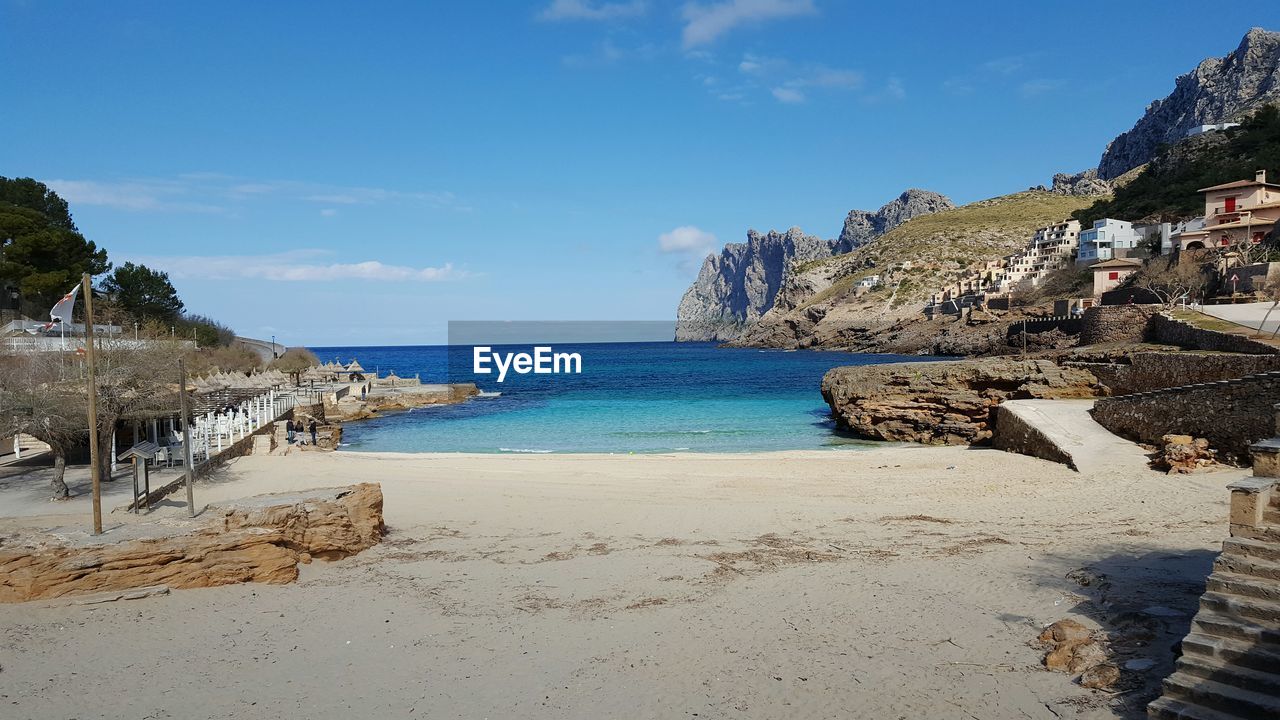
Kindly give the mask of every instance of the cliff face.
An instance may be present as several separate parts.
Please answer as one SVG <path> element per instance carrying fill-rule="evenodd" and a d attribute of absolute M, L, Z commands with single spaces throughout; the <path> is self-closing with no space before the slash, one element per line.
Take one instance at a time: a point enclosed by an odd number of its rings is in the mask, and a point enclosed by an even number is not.
<path fill-rule="evenodd" d="M 694 284 L 684 294 L 677 311 L 676 341 L 725 340 L 734 338 L 770 308 L 787 266 L 793 261 L 803 261 L 830 256 L 834 245 L 831 241 L 805 234 L 798 228 L 793 228 L 784 233 L 772 231 L 762 235 L 754 230 L 748 231 L 747 243 L 728 243 L 720 254 L 707 257 Z"/>
<path fill-rule="evenodd" d="M 724 341 L 736 339 L 772 308 L 791 267 L 805 262 L 827 258 L 858 248 L 912 218 L 954 207 L 947 197 L 929 191 L 910 189 L 875 212 L 856 210 L 849 212 L 839 240 L 828 240 L 805 234 L 796 227 L 782 234 L 774 231 L 764 234 L 749 230 L 746 243 L 729 243 L 719 255 L 709 256 L 702 265 L 698 277 L 682 298 L 677 311 L 676 341 Z"/>
<path fill-rule="evenodd" d="M 1166 98 L 1153 102 L 1133 128 L 1114 139 L 1104 151 L 1098 168 L 1100 178 L 1109 180 L 1151 160 L 1161 145 L 1174 143 L 1186 136 L 1188 130 L 1199 125 L 1232 121 L 1265 103 L 1280 100 L 1280 33 L 1254 28 L 1248 32 L 1237 49 L 1225 57 L 1205 59 L 1195 70 L 1178 78 L 1173 92 Z"/>

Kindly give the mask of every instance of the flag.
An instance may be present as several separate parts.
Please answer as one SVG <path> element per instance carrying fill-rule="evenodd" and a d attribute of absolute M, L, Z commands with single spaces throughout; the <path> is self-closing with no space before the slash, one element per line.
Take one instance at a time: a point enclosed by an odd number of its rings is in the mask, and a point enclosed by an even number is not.
<path fill-rule="evenodd" d="M 62 322 L 70 322 L 76 297 L 80 289 L 80 285 L 78 283 L 73 289 L 54 305 L 50 312 L 51 321 L 44 326 L 44 330 L 48 330 Z"/>

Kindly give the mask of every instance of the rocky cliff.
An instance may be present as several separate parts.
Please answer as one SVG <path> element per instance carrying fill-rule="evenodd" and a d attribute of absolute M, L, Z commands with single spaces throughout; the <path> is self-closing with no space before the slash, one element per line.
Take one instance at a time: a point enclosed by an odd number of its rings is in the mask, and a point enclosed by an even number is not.
<path fill-rule="evenodd" d="M 945 196 L 924 190 L 910 189 L 875 212 L 852 210 L 847 217 L 839 240 L 828 240 L 805 234 L 797 227 L 784 233 L 748 231 L 747 242 L 728 244 L 720 254 L 706 257 L 696 280 L 683 296 L 677 310 L 676 341 L 722 341 L 736 339 L 772 307 L 789 269 L 798 264 L 826 258 L 858 248 L 910 219 L 955 206 Z"/>
<path fill-rule="evenodd" d="M 901 363 L 835 368 L 825 374 L 820 390 L 841 427 L 865 438 L 933 444 L 985 444 L 992 438 L 992 410 L 1004 400 L 1022 398 L 1090 398 L 1100 393 L 1096 378 L 1084 369 L 1060 367 L 1047 358 L 1025 361 L 1009 358 L 990 359 L 923 363 Z"/>
<path fill-rule="evenodd" d="M 1153 102 L 1133 128 L 1114 139 L 1104 151 L 1098 169 L 1101 179 L 1112 179 L 1152 159 L 1161 146 L 1179 141 L 1195 126 L 1236 120 L 1246 113 L 1267 102 L 1280 101 L 1280 33 L 1254 28 L 1247 33 L 1237 49 L 1225 57 L 1205 59 L 1191 72 L 1178 78 L 1173 92 L 1166 98 Z"/>
<path fill-rule="evenodd" d="M 851 210 L 847 216 L 835 249 L 836 254 L 847 253 L 865 244 L 913 218 L 956 207 L 946 196 L 934 192 L 912 188 L 904 192 L 900 196 L 874 212 Z"/>
<path fill-rule="evenodd" d="M 1002 328 L 975 329 L 982 338 L 961 338 L 943 324 L 951 321 L 926 322 L 921 310 L 931 293 L 970 274 L 986 262 L 1025 247 L 1035 229 L 1059 221 L 1091 203 L 1089 196 L 1038 190 L 995 198 L 914 218 L 846 254 L 797 265 L 787 275 L 771 309 L 731 344 L 756 347 L 849 349 L 854 351 L 913 353 L 990 352 L 992 343 L 1003 345 Z M 870 288 L 859 286 L 863 279 L 874 281 Z"/>

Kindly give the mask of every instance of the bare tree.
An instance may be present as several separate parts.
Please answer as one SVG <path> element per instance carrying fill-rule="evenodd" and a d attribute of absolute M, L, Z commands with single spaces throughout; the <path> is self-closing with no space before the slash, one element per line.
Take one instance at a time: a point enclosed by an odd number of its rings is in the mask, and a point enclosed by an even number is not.
<path fill-rule="evenodd" d="M 1194 260 L 1181 263 L 1176 256 L 1155 258 L 1132 276 L 1131 285 L 1146 290 L 1158 298 L 1165 307 L 1172 307 L 1184 298 L 1196 293 L 1202 293 L 1209 283 L 1209 276 L 1202 265 Z"/>
<path fill-rule="evenodd" d="M 296 385 L 300 384 L 301 375 L 309 369 L 319 365 L 319 361 L 313 352 L 305 348 L 295 347 L 287 350 L 281 356 L 270 363 L 270 367 L 292 375 Z"/>
<path fill-rule="evenodd" d="M 104 339 L 98 342 L 96 354 L 97 408 L 100 455 L 102 477 L 109 478 L 111 440 L 119 421 L 126 416 L 141 409 L 154 407 L 157 397 L 173 394 L 176 389 L 178 360 L 183 351 L 181 343 L 157 339 L 142 346 L 116 340 Z"/>
<path fill-rule="evenodd" d="M 65 481 L 65 468 L 68 455 L 88 441 L 86 389 L 74 360 L 63 353 L 25 353 L 0 357 L 0 436 L 27 434 L 49 445 L 54 459 L 54 473 L 51 484 L 53 498 L 66 499 L 70 493 Z"/>

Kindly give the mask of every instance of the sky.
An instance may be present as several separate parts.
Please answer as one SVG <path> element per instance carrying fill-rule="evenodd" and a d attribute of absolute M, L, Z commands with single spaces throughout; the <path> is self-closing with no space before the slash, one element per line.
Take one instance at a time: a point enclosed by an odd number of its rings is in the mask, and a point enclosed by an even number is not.
<path fill-rule="evenodd" d="M 1206 14 L 1203 2 L 1100 2 L 880 3 L 827 0 L 540 0 L 536 2 L 79 2 L 0 0 L 0 175 L 41 179 L 69 200 L 77 226 L 118 264 L 129 260 L 167 271 L 190 311 L 218 318 L 243 335 L 315 346 L 444 343 L 450 320 L 669 320 L 707 251 L 745 239 L 747 229 L 801 229 L 835 238 L 849 209 L 875 209 L 910 186 L 938 191 L 964 203 L 1048 183 L 1054 173 L 1095 167 L 1105 145 L 1201 60 L 1233 51 L 1250 26 L 1280 29 L 1280 10 L 1261 3 L 1224 5 Z"/>

